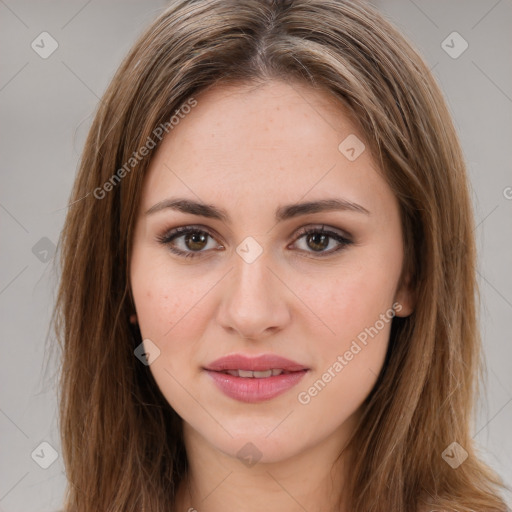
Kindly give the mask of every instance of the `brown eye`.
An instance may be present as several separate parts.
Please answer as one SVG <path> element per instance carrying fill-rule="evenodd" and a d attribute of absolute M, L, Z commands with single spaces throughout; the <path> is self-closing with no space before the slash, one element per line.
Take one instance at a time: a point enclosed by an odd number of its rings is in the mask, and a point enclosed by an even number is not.
<path fill-rule="evenodd" d="M 224 249 L 222 245 L 213 243 L 211 247 L 208 247 L 209 242 L 215 240 L 213 235 L 207 231 L 193 226 L 177 227 L 163 235 L 157 237 L 157 240 L 164 245 L 173 253 L 186 258 L 192 258 L 200 256 L 212 249 Z M 304 239 L 305 248 L 300 248 L 301 252 L 318 255 L 319 257 L 328 256 L 341 250 L 354 242 L 336 231 L 325 230 L 323 225 L 322 228 L 315 228 L 303 229 L 296 240 L 294 245 Z"/>
<path fill-rule="evenodd" d="M 334 231 L 326 230 L 323 228 L 313 228 L 305 229 L 298 234 L 300 235 L 297 239 L 295 243 L 304 238 L 306 249 L 301 249 L 307 253 L 316 253 L 320 255 L 320 257 L 330 255 L 343 249 L 347 246 L 353 243 L 350 239 Z M 330 250 L 326 250 L 331 244 L 335 247 Z"/>
<path fill-rule="evenodd" d="M 206 251 L 208 245 L 209 239 L 214 240 L 213 236 L 208 231 L 191 226 L 175 228 L 156 239 L 168 247 L 170 251 L 177 255 L 189 258 L 199 256 Z M 222 246 L 213 244 L 216 248 L 223 248 Z"/>
<path fill-rule="evenodd" d="M 185 235 L 184 240 L 186 247 L 193 251 L 199 251 L 203 249 L 206 245 L 209 235 L 202 232 L 193 232 Z"/>
<path fill-rule="evenodd" d="M 314 233 L 306 235 L 307 245 L 315 251 L 322 251 L 328 247 L 330 237 L 322 233 Z"/>

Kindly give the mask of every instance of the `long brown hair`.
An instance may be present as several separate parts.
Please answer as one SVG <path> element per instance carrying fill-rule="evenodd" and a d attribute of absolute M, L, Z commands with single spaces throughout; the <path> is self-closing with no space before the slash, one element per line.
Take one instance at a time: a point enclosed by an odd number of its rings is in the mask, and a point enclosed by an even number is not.
<path fill-rule="evenodd" d="M 427 65 L 404 37 L 370 5 L 342 0 L 177 0 L 156 19 L 130 50 L 102 98 L 84 148 L 59 246 L 61 258 L 61 279 L 53 320 L 62 353 L 59 400 L 62 449 L 69 483 L 65 507 L 69 512 L 128 511 L 168 511 L 187 466 L 179 417 L 161 394 L 148 368 L 133 355 L 142 338 L 128 320 L 134 309 L 128 274 L 133 231 L 143 180 L 152 156 L 140 157 L 139 148 L 158 146 L 161 136 L 172 132 L 172 117 L 199 92 L 220 83 L 261 83 L 270 79 L 295 80 L 329 93 L 353 118 L 399 202 L 404 235 L 405 259 L 402 278 L 407 277 L 417 296 L 414 313 L 406 318 L 394 318 L 386 361 L 373 391 L 362 406 L 362 418 L 353 438 L 349 486 L 350 510 L 356 512 L 436 510 L 504 511 L 507 507 L 498 494 L 503 485 L 498 476 L 477 458 L 470 430 L 482 367 L 481 344 L 476 314 L 478 301 L 475 267 L 474 223 L 463 154 L 443 96 Z M 455 469 L 441 456 L 454 441 L 468 453 L 467 459 Z"/>

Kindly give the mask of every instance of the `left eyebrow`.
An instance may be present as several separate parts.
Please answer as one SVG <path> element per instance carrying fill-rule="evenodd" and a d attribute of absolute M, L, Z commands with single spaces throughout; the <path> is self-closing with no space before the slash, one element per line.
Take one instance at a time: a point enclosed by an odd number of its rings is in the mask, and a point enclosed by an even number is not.
<path fill-rule="evenodd" d="M 332 198 L 308 202 L 292 204 L 280 207 L 276 211 L 276 221 L 283 221 L 297 216 L 326 211 L 352 211 L 369 215 L 371 214 L 367 209 L 360 205 L 344 199 Z"/>
<path fill-rule="evenodd" d="M 344 199 L 333 198 L 315 201 L 291 204 L 279 207 L 274 214 L 277 221 L 282 221 L 303 215 L 327 211 L 352 211 L 369 215 L 371 214 L 367 209 L 360 205 Z M 148 215 L 164 209 L 171 209 L 199 216 L 220 220 L 226 223 L 230 223 L 230 218 L 226 210 L 216 207 L 216 206 L 181 198 L 168 198 L 157 203 L 147 210 L 144 214 Z"/>

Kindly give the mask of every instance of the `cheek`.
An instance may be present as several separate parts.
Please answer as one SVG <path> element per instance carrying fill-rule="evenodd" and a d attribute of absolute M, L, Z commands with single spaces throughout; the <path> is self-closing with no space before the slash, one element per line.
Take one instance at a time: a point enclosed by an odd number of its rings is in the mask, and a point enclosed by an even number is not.
<path fill-rule="evenodd" d="M 392 301 L 392 287 L 378 289 L 355 278 L 353 280 L 330 289 L 330 299 L 317 303 L 320 319 L 330 328 L 315 349 L 319 354 L 317 372 L 321 374 L 330 369 L 339 376 L 337 381 L 345 380 L 354 383 L 360 380 L 362 385 L 373 382 L 373 374 L 378 374 L 385 358 L 393 314 L 391 309 Z M 342 359 L 341 364 L 343 368 L 335 364 L 339 355 Z"/>
<path fill-rule="evenodd" d="M 327 345 L 331 344 L 341 348 L 343 344 L 357 336 L 360 332 L 374 324 L 392 305 L 397 276 L 397 270 L 390 265 L 386 265 L 381 261 L 365 262 L 361 259 L 357 264 L 347 264 L 343 267 L 328 274 L 316 275 L 310 279 L 303 276 L 297 281 L 295 290 L 304 303 L 309 306 L 321 323 Z"/>
<path fill-rule="evenodd" d="M 203 298 L 216 282 L 209 278 L 196 278 L 186 271 L 181 272 L 175 270 L 171 273 L 168 262 L 160 255 L 143 255 L 141 250 L 141 257 L 134 260 L 131 277 L 132 289 L 139 326 L 143 338 L 148 338 L 155 342 L 165 354 L 171 354 L 189 352 L 194 349 L 194 343 L 201 338 L 200 331 L 209 312 L 205 310 L 207 303 Z"/>
<path fill-rule="evenodd" d="M 368 258 L 358 254 L 357 262 L 347 258 L 344 267 L 332 272 L 330 276 L 302 282 L 302 287 L 298 293 L 316 314 L 321 321 L 323 335 L 318 339 L 311 328 L 307 335 L 310 339 L 317 339 L 315 346 L 316 366 L 311 378 L 300 387 L 305 394 L 298 403 L 311 405 L 311 413 L 321 415 L 321 409 L 328 404 L 335 404 L 336 417 L 333 421 L 341 420 L 352 414 L 367 397 L 374 385 L 383 365 L 387 350 L 391 325 L 394 314 L 391 308 L 401 261 L 385 252 L 379 253 L 375 250 L 367 252 Z"/>
<path fill-rule="evenodd" d="M 198 356 L 206 320 L 211 313 L 205 310 L 206 301 L 200 299 L 208 292 L 204 288 L 209 284 L 199 280 L 188 280 L 178 277 L 179 272 L 172 275 L 165 271 L 166 266 L 161 264 L 154 268 L 134 273 L 133 292 L 139 325 L 143 339 L 151 339 L 158 347 L 160 351 L 159 357 L 150 365 L 150 370 L 160 390 L 168 402 L 179 415 L 186 418 L 192 413 L 200 415 L 201 411 L 196 411 L 187 391 L 189 383 L 195 379 L 201 363 Z M 203 402 L 200 389 L 193 393 L 199 404 Z"/>
<path fill-rule="evenodd" d="M 351 273 L 351 276 L 333 283 L 328 288 L 328 298 L 319 299 L 319 294 L 313 292 L 304 302 L 316 300 L 315 307 L 321 319 L 335 334 L 329 331 L 315 345 L 316 366 L 309 379 L 303 383 L 297 391 L 297 400 L 319 432 L 341 423 L 357 411 L 374 387 L 385 360 L 392 320 L 394 315 L 391 309 L 393 288 L 387 279 L 375 275 Z M 331 411 L 326 419 L 326 410 Z"/>

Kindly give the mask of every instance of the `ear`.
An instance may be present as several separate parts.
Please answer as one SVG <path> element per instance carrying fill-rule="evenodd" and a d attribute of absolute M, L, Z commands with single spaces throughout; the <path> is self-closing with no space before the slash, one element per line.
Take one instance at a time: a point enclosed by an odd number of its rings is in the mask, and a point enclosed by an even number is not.
<path fill-rule="evenodd" d="M 416 294 L 411 285 L 410 275 L 408 275 L 403 279 L 401 279 L 395 295 L 393 303 L 397 305 L 394 308 L 397 317 L 406 317 L 412 314 L 414 310 L 416 303 Z"/>

